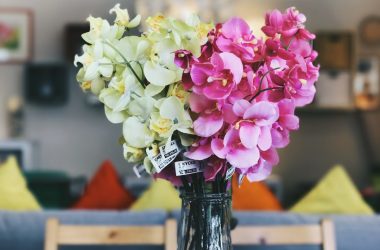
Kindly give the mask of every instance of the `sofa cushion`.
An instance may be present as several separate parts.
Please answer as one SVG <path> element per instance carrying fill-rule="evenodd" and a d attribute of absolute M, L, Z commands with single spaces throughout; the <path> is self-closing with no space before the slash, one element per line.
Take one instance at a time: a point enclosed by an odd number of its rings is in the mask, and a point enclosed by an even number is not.
<path fill-rule="evenodd" d="M 40 210 L 41 208 L 34 196 L 29 190 L 25 179 L 21 172 L 17 162 L 16 157 L 11 156 L 2 164 L 0 164 L 0 209 L 22 211 L 31 211 Z"/>
<path fill-rule="evenodd" d="M 129 207 L 133 203 L 135 199 L 129 191 L 124 188 L 119 179 L 118 174 L 116 170 L 111 161 L 104 161 L 92 179 L 89 183 L 84 194 L 80 199 L 73 207 L 73 209 L 125 209 Z"/>
<path fill-rule="evenodd" d="M 107 225 L 163 225 L 168 215 L 162 211 L 139 212 L 89 211 L 39 212 L 22 212 L 18 213 L 14 212 L 0 211 L 0 250 L 43 250 L 45 230 L 45 224 L 47 219 L 53 217 L 57 218 L 64 224 Z M 83 250 L 87 249 L 96 250 L 117 250 L 121 249 L 126 250 L 154 250 L 163 249 L 163 247 L 145 246 L 118 247 L 104 246 L 96 247 L 92 246 L 82 247 L 62 247 L 59 249 L 70 250 Z"/>
<path fill-rule="evenodd" d="M 238 183 L 238 179 L 235 174 L 232 181 L 232 204 L 234 210 L 256 210 L 277 211 L 281 211 L 282 208 L 279 201 L 267 186 L 264 182 L 249 182 L 246 177 L 243 182 L 239 187 Z"/>
<path fill-rule="evenodd" d="M 169 211 L 181 208 L 181 200 L 179 197 L 179 193 L 169 181 L 162 179 L 157 179 L 152 181 L 151 185 L 131 207 L 130 209 L 133 211 L 140 211 L 156 209 L 163 209 Z"/>
<path fill-rule="evenodd" d="M 368 206 L 362 198 L 359 192 L 345 170 L 342 166 L 334 166 L 308 194 L 291 209 L 291 211 L 299 213 L 335 214 L 371 215 L 374 213 L 371 207 Z"/>

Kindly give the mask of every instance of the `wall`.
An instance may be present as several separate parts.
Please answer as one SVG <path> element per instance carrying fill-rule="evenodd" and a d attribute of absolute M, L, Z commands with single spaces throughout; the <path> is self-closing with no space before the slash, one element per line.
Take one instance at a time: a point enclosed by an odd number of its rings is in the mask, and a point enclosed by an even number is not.
<path fill-rule="evenodd" d="M 70 102 L 67 106 L 60 108 L 42 108 L 28 107 L 26 115 L 26 135 L 28 139 L 39 141 L 40 168 L 66 169 L 72 174 L 82 174 L 90 175 L 95 167 L 102 159 L 111 158 L 121 170 L 127 169 L 121 155 L 121 149 L 117 143 L 117 139 L 120 134 L 120 128 L 110 124 L 105 120 L 102 110 L 91 108 L 84 103 L 83 96 L 73 80 L 71 84 Z M 297 183 L 317 181 L 334 163 L 343 163 L 359 185 L 363 185 L 367 179 L 368 167 L 363 144 L 354 115 L 349 113 L 323 113 L 321 114 L 302 114 L 301 129 L 292 135 L 292 144 L 287 148 L 281 151 L 281 164 L 274 170 L 282 176 L 288 193 L 297 193 Z M 65 22 L 81 22 L 87 17 L 88 13 L 101 16 L 107 16 L 107 10 L 118 1 L 70 0 L 63 1 L 55 0 L 2 0 L 0 6 L 28 6 L 34 10 L 36 19 L 35 42 L 35 60 L 40 61 L 61 60 L 62 54 L 62 32 Z M 261 17 L 267 9 L 296 6 L 308 16 L 308 26 L 313 30 L 356 30 L 359 22 L 369 14 L 380 14 L 378 6 L 378 0 L 367 0 L 363 1 L 351 0 L 265 0 L 236 0 L 232 9 L 238 15 L 248 19 L 255 17 Z M 8 66 L 0 65 L 0 101 L 2 105 L 7 97 L 21 92 L 21 66 Z M 378 113 L 371 113 L 367 118 L 368 127 L 374 131 L 378 131 L 377 124 L 380 119 Z M 380 134 L 374 134 L 373 148 L 378 149 Z M 4 122 L 0 122 L 0 138 L 5 138 Z M 4 121 L 4 109 L 0 108 L 0 121 Z"/>
<path fill-rule="evenodd" d="M 66 106 L 56 108 L 27 106 L 25 114 L 25 138 L 32 141 L 37 145 L 35 152 L 36 160 L 36 168 L 60 169 L 65 170 L 73 175 L 92 175 L 97 166 L 105 159 L 111 159 L 122 173 L 127 170 L 126 164 L 122 156 L 122 149 L 118 143 L 118 139 L 121 133 L 120 127 L 109 123 L 104 116 L 102 108 L 89 107 L 85 102 L 83 94 L 74 79 L 75 74 L 73 69 L 70 85 L 70 100 Z M 91 12 L 95 16 L 109 17 L 108 11 L 117 2 L 121 2 L 125 6 L 131 9 L 131 4 L 126 1 L 119 1 L 67 0 L 63 1 L 57 0 L 1 0 L 0 7 L 27 7 L 33 10 L 35 19 L 34 60 L 38 62 L 63 61 L 63 32 L 65 23 L 83 22 Z M 0 65 L 0 107 L 4 107 L 6 101 L 8 97 L 22 94 L 22 65 Z M 5 108 L 0 108 L 0 139 L 6 138 Z"/>

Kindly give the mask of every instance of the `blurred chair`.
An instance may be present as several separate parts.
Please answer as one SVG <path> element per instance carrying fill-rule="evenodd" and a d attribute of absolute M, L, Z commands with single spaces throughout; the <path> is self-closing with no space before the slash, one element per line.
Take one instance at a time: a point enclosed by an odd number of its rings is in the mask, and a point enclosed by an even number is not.
<path fill-rule="evenodd" d="M 46 224 L 45 243 L 45 250 L 58 250 L 61 245 L 71 246 L 86 245 L 90 246 L 99 245 L 121 245 L 126 246 L 130 245 L 159 246 L 165 246 L 165 250 L 177 250 L 177 245 L 176 240 L 177 228 L 175 220 L 169 220 L 162 226 L 157 225 L 147 226 L 106 226 L 78 225 L 61 225 L 58 220 L 54 218 L 49 218 Z"/>
<path fill-rule="evenodd" d="M 321 245 L 323 250 L 336 250 L 335 236 L 334 225 L 332 221 L 327 219 L 323 219 L 320 224 L 314 225 L 276 226 L 278 225 L 254 226 L 241 226 L 232 231 L 232 242 L 234 246 L 240 246 L 247 245 L 251 246 L 258 245 L 264 246 L 287 245 L 295 246 L 296 245 Z"/>

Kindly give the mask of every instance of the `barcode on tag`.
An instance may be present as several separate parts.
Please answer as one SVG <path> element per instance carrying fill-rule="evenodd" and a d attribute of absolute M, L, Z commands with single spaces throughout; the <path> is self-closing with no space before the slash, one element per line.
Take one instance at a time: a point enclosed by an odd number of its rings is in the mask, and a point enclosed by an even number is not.
<path fill-rule="evenodd" d="M 164 145 L 159 148 L 160 152 L 166 160 L 166 158 L 169 158 L 175 155 L 176 157 L 180 151 L 179 147 L 178 146 L 176 141 L 174 140 L 172 140 L 168 145 Z"/>
<path fill-rule="evenodd" d="M 135 165 L 133 168 L 134 173 L 135 173 L 138 178 L 142 178 L 141 177 L 145 172 L 146 174 L 146 170 L 144 165 L 142 164 L 138 164 L 140 165 Z"/>
<path fill-rule="evenodd" d="M 151 149 L 147 148 L 147 154 L 153 165 L 157 173 L 159 173 L 175 159 L 180 152 L 180 150 L 175 140 L 172 140 L 167 146 L 165 145 L 159 147 L 159 152 L 155 152 Z"/>
<path fill-rule="evenodd" d="M 235 167 L 231 167 L 227 170 L 225 179 L 228 180 L 232 177 L 235 172 L 236 167 L 235 169 Z"/>
<path fill-rule="evenodd" d="M 199 161 L 193 160 L 188 160 L 184 161 L 180 161 L 176 162 L 175 163 L 176 176 L 180 176 L 193 174 L 196 173 L 203 172 L 203 169 Z"/>

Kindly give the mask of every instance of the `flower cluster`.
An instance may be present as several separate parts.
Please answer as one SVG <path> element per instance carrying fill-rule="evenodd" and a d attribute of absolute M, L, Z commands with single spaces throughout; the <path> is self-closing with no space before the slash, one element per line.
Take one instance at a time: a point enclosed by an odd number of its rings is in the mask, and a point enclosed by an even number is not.
<path fill-rule="evenodd" d="M 190 159 L 201 160 L 218 158 L 225 161 L 240 173 L 246 175 L 250 181 L 257 181 L 265 179 L 279 160 L 276 149 L 286 147 L 289 142 L 289 132 L 299 128 L 299 120 L 295 113 L 295 108 L 308 104 L 313 100 L 315 93 L 314 84 L 318 77 L 319 67 L 312 64 L 318 54 L 312 49 L 311 41 L 316 37 L 304 28 L 306 18 L 294 8 L 289 8 L 283 13 L 277 10 L 266 13 L 265 25 L 261 30 L 267 35 L 265 39 L 258 38 L 253 35 L 249 26 L 245 21 L 239 18 L 233 18 L 222 24 L 218 24 L 208 35 L 208 42 L 201 47 L 202 55 L 198 56 L 187 50 L 177 50 L 175 59 L 176 65 L 184 70 L 182 81 L 183 87 L 191 92 L 189 99 L 190 111 L 196 115 L 193 127 L 198 138 L 185 155 Z M 217 171 L 224 171 L 223 164 L 212 173 L 213 177 Z"/>
<path fill-rule="evenodd" d="M 90 91 L 104 104 L 106 117 L 113 123 L 122 123 L 123 131 L 122 141 L 126 160 L 138 164 L 143 164 L 147 172 L 161 178 L 165 178 L 177 185 L 183 184 L 183 175 L 203 172 L 204 181 L 213 181 L 230 173 L 232 169 L 252 181 L 262 180 L 270 174 L 272 167 L 278 163 L 277 149 L 289 144 L 289 132 L 298 129 L 299 121 L 294 108 L 310 104 L 315 94 L 314 84 L 318 77 L 319 68 L 313 64 L 317 54 L 312 48 L 311 41 L 316 37 L 303 27 L 307 18 L 292 7 L 282 13 L 276 10 L 267 13 L 264 28 L 265 38 L 256 37 L 246 22 L 239 18 L 232 18 L 224 23 L 214 25 L 201 22 L 197 16 L 192 16 L 183 21 L 158 15 L 146 19 L 148 29 L 139 36 L 129 34 L 130 30 L 138 26 L 141 20 L 139 15 L 131 20 L 127 10 L 117 5 L 109 12 L 117 16 L 112 24 L 101 18 L 89 17 L 90 31 L 82 35 L 86 43 L 83 48 L 83 54 L 75 57 L 75 65 L 80 66 L 77 78 L 83 90 Z M 184 162 L 182 156 L 202 163 L 191 161 Z M 192 169 L 187 168 L 192 164 Z"/>
<path fill-rule="evenodd" d="M 123 123 L 123 140 L 124 155 L 127 161 L 137 163 L 143 162 L 148 172 L 155 172 L 146 152 L 146 148 L 153 148 L 157 150 L 162 145 L 171 140 L 173 133 L 178 132 L 183 145 L 190 145 L 189 136 L 193 134 L 191 116 L 186 108 L 189 92 L 185 91 L 180 82 L 183 71 L 174 64 L 175 50 L 184 49 L 199 57 L 201 47 L 207 40 L 207 33 L 213 26 L 209 24 L 202 23 L 197 16 L 191 16 L 185 21 L 177 20 L 159 15 L 146 19 L 148 30 L 140 36 L 127 35 L 130 30 L 138 26 L 141 20 L 139 15 L 131 20 L 126 9 L 121 9 L 119 3 L 109 12 L 117 15 L 113 24 L 101 18 L 89 17 L 90 31 L 82 35 L 86 43 L 83 48 L 84 54 L 75 57 L 75 65 L 81 67 L 77 75 L 77 79 L 83 90 L 90 91 L 97 96 L 104 105 L 107 118 L 111 123 Z"/>

